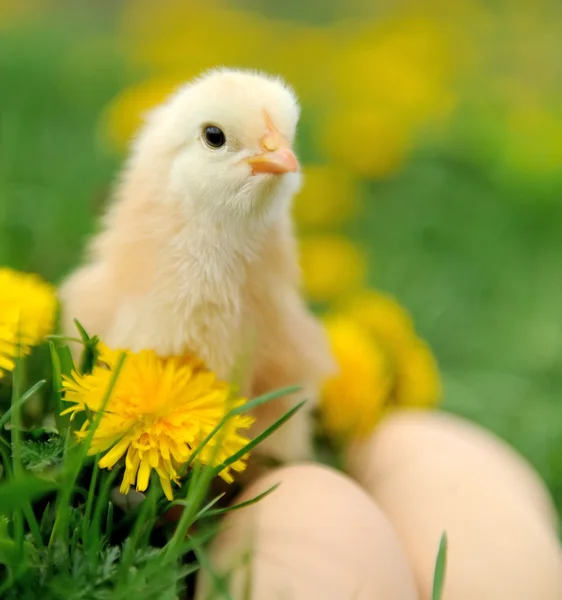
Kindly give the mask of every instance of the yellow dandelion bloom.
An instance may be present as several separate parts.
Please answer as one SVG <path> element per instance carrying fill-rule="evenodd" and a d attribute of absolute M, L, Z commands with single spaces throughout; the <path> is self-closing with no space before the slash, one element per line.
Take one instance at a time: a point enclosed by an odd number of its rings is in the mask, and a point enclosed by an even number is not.
<path fill-rule="evenodd" d="M 439 374 L 436 361 L 428 345 L 417 336 L 413 321 L 408 313 L 391 295 L 375 290 L 368 290 L 357 295 L 346 305 L 345 313 L 368 332 L 383 345 L 392 361 L 396 379 L 393 391 L 392 404 L 399 406 L 431 407 L 437 403 L 441 395 Z"/>
<path fill-rule="evenodd" d="M 17 344 L 14 343 L 12 330 L 4 326 L 0 326 L 0 380 L 6 371 L 12 371 L 14 367 L 13 357 L 17 350 Z"/>
<path fill-rule="evenodd" d="M 13 358 L 19 353 L 28 354 L 33 346 L 38 345 L 53 329 L 55 321 L 57 306 L 57 300 L 54 286 L 46 282 L 36 275 L 18 272 L 5 267 L 0 269 L 0 378 L 4 371 L 12 371 L 14 367 Z"/>
<path fill-rule="evenodd" d="M 435 357 L 426 343 L 415 336 L 410 342 L 403 347 L 397 357 L 396 366 L 397 370 L 396 379 L 393 395 L 393 404 L 399 407 L 430 408 L 436 405 L 440 400 L 442 391 L 438 367 Z"/>
<path fill-rule="evenodd" d="M 326 326 L 333 352 L 339 367 L 339 372 L 325 382 L 321 393 L 320 402 L 322 420 L 326 430 L 329 434 L 339 439 L 368 435 L 381 417 L 393 382 L 393 373 L 386 354 L 382 346 L 360 326 L 352 320 L 344 316 L 338 316 L 327 319 Z"/>
<path fill-rule="evenodd" d="M 324 302 L 335 300 L 351 293 L 362 286 L 367 273 L 367 260 L 362 250 L 353 242 L 341 236 L 335 235 L 316 235 L 303 238 L 300 244 L 300 260 L 303 276 L 305 293 L 311 301 Z"/>
<path fill-rule="evenodd" d="M 407 312 L 391 295 L 375 290 L 368 290 L 357 294 L 347 303 L 344 309 L 347 314 L 389 348 L 396 355 L 402 347 L 410 342 L 414 335 L 414 325 L 410 316 Z"/>
<path fill-rule="evenodd" d="M 347 440 L 369 434 L 383 416 L 396 408 L 433 408 L 441 399 L 441 383 L 437 363 L 428 345 L 417 336 L 410 316 L 391 296 L 374 290 L 363 291 L 343 307 L 342 312 L 330 318 L 326 324 L 334 355 L 339 366 L 338 373 L 326 381 L 321 396 L 321 413 L 326 432 L 339 439 Z"/>
<path fill-rule="evenodd" d="M 294 214 L 297 224 L 305 226 L 328 225 L 340 223 L 354 216 L 357 212 L 359 193 L 357 182 L 348 171 L 329 165 L 313 165 L 304 167 L 304 184 L 302 189 L 295 199 Z"/>
<path fill-rule="evenodd" d="M 145 350 L 138 353 L 127 352 L 126 359 L 92 439 L 89 454 L 106 453 L 99 461 L 99 467 L 111 469 L 125 455 L 125 470 L 120 492 L 126 494 L 133 484 L 141 492 L 147 489 L 151 470 L 157 473 L 166 497 L 172 499 L 172 483 L 179 483 L 179 470 L 192 456 L 195 450 L 231 409 L 242 404 L 244 399 L 232 400 L 230 386 L 221 381 L 194 356 L 160 358 L 152 351 Z M 75 374 L 63 381 L 65 400 L 74 405 L 65 411 L 74 414 L 88 410 L 87 414 L 94 414 L 101 409 L 117 358 L 118 353 L 103 346 L 100 358 L 90 375 Z M 245 446 L 249 440 L 239 431 L 250 427 L 254 419 L 249 415 L 234 416 L 204 448 L 197 458 L 204 464 L 220 465 L 228 457 Z M 232 471 L 244 471 L 246 464 L 242 458 L 221 472 L 220 476 L 229 483 L 233 480 Z M 83 440 L 92 424 L 88 417 L 77 435 Z"/>

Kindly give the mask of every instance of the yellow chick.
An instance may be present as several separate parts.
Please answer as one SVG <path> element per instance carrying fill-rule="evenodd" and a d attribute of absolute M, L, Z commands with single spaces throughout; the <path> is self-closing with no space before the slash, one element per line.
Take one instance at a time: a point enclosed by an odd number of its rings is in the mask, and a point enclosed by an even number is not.
<path fill-rule="evenodd" d="M 307 406 L 262 445 L 262 452 L 284 461 L 307 459 L 311 454 L 311 410 L 315 405 L 318 387 L 334 366 L 323 328 L 309 312 L 300 294 L 300 275 L 290 213 L 291 201 L 300 186 L 300 168 L 292 147 L 299 116 L 298 102 L 290 89 L 279 79 L 251 72 L 224 69 L 212 71 L 181 88 L 146 116 L 99 232 L 91 242 L 86 262 L 60 286 L 64 328 L 70 333 L 76 317 L 90 333 L 99 335 L 110 348 L 153 349 L 162 356 L 193 351 L 221 378 L 229 380 L 242 367 L 241 392 L 252 397 L 289 385 L 301 384 L 303 391 L 257 409 L 257 434 L 302 398 L 308 399 Z"/>

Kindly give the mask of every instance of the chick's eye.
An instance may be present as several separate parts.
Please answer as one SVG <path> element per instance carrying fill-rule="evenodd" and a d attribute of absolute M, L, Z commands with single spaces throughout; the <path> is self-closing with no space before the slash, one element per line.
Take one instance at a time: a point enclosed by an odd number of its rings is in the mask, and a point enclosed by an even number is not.
<path fill-rule="evenodd" d="M 222 147 L 226 143 L 226 139 L 225 135 L 221 129 L 215 126 L 207 126 L 204 130 L 203 134 L 205 142 L 212 148 L 218 148 Z"/>

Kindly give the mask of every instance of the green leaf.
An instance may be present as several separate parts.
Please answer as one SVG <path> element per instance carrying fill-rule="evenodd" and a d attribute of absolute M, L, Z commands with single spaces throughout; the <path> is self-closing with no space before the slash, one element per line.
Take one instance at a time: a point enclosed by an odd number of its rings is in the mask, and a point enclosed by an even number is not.
<path fill-rule="evenodd" d="M 241 406 L 231 409 L 202 441 L 197 447 L 190 457 L 183 469 L 186 470 L 195 460 L 203 449 L 210 441 L 224 426 L 233 416 L 244 414 L 256 408 L 273 400 L 300 390 L 299 386 L 292 386 L 270 392 L 270 393 L 260 396 L 245 403 Z"/>
<path fill-rule="evenodd" d="M 444 532 L 441 538 L 435 566 L 433 582 L 432 600 L 441 600 L 444 586 L 446 569 L 448 544 L 446 532 Z"/>
<path fill-rule="evenodd" d="M 217 572 L 214 568 L 205 551 L 196 539 L 192 539 L 194 552 L 201 567 L 209 576 L 212 582 L 212 593 L 211 598 L 219 598 L 222 600 L 232 600 L 232 596 L 229 589 L 229 581 L 231 578 L 231 573 L 222 574 Z M 207 600 L 208 596 L 204 599 Z"/>
<path fill-rule="evenodd" d="M 224 508 L 212 510 L 208 510 L 203 516 L 207 517 L 220 515 L 226 513 L 244 508 L 249 506 L 258 502 L 278 488 L 280 484 L 275 484 L 264 492 L 254 497 L 249 500 Z"/>
<path fill-rule="evenodd" d="M 17 508 L 21 507 L 23 503 L 35 500 L 58 488 L 56 481 L 42 478 L 28 474 L 20 474 L 12 480 L 4 483 L 0 484 L 0 514 L 7 514 Z"/>
<path fill-rule="evenodd" d="M 291 386 L 279 389 L 253 399 L 246 402 L 242 405 L 231 410 L 228 414 L 230 416 L 245 414 L 256 408 L 273 400 L 296 393 L 302 389 L 300 386 Z"/>
<path fill-rule="evenodd" d="M 74 319 L 74 323 L 79 332 L 80 337 L 84 343 L 86 343 L 90 341 L 90 337 L 88 334 L 85 329 L 78 320 L 79 319 Z"/>
<path fill-rule="evenodd" d="M 225 468 L 242 458 L 280 427 L 302 408 L 306 401 L 302 401 L 293 407 L 263 432 L 247 444 L 240 450 L 225 460 L 222 464 L 215 468 L 216 475 L 219 473 Z"/>
<path fill-rule="evenodd" d="M 21 449 L 21 460 L 24 468 L 31 471 L 40 472 L 46 469 L 61 464 L 64 451 L 64 439 L 60 436 L 51 436 L 47 441 L 28 440 L 24 443 Z"/>
<path fill-rule="evenodd" d="M 97 347 L 99 339 L 97 336 L 90 337 L 84 328 L 77 319 L 73 319 L 84 345 L 81 364 L 81 374 L 88 374 L 92 372 L 99 354 Z"/>
<path fill-rule="evenodd" d="M 0 521 L 0 563 L 9 569 L 12 573 L 15 580 L 24 572 L 31 568 L 33 563 L 33 558 L 36 554 L 36 550 L 30 542 L 24 540 L 23 547 L 23 553 L 21 553 L 19 547 L 9 535 L 8 530 L 9 521 L 3 517 Z"/>
<path fill-rule="evenodd" d="M 60 359 L 61 367 L 61 371 L 63 375 L 70 376 L 76 369 L 72 356 L 70 349 L 67 345 L 63 345 L 58 347 L 58 351 Z"/>

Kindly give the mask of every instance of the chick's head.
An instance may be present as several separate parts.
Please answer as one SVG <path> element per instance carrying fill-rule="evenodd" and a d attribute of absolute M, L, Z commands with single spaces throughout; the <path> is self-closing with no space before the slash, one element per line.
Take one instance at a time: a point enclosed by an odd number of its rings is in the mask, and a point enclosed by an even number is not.
<path fill-rule="evenodd" d="M 136 140 L 133 158 L 137 156 L 144 165 L 164 165 L 165 183 L 169 192 L 185 200 L 194 209 L 216 216 L 233 214 L 243 218 L 270 214 L 288 203 L 300 185 L 299 164 L 292 148 L 299 116 L 298 103 L 292 91 L 280 79 L 252 72 L 222 69 L 209 72 L 193 82 L 182 87 L 148 115 L 145 127 Z"/>

